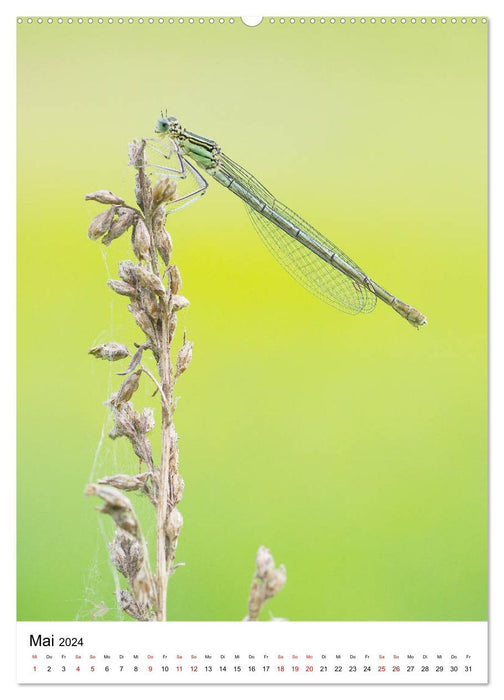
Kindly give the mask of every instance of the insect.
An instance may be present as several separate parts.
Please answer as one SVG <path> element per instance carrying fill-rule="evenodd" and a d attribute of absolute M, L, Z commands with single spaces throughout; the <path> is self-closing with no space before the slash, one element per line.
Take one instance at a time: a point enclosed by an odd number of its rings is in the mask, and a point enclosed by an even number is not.
<path fill-rule="evenodd" d="M 361 268 L 333 243 L 291 209 L 279 201 L 251 174 L 224 154 L 216 142 L 186 130 L 174 116 L 162 116 L 156 123 L 155 132 L 170 137 L 173 151 L 178 159 L 179 167 L 165 170 L 183 176 L 192 173 L 199 187 L 193 192 L 180 198 L 178 208 L 185 206 L 204 193 L 209 184 L 199 170 L 205 172 L 244 201 L 253 225 L 270 251 L 278 261 L 302 286 L 327 303 L 347 313 L 371 312 L 375 307 L 377 298 L 390 306 L 417 329 L 427 323 L 425 316 L 415 308 L 401 301 L 367 276 Z"/>

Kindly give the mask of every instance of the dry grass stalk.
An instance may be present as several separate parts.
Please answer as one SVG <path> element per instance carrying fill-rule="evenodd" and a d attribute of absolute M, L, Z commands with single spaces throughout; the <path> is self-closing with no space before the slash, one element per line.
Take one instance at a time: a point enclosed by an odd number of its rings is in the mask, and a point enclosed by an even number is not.
<path fill-rule="evenodd" d="M 172 248 L 171 237 L 165 229 L 166 205 L 176 197 L 176 182 L 163 176 L 152 184 L 146 172 L 145 141 L 129 143 L 130 164 L 136 169 L 135 195 L 137 207 L 128 206 L 124 200 L 110 191 L 102 190 L 86 195 L 86 199 L 109 205 L 108 209 L 95 217 L 89 226 L 88 237 L 107 246 L 127 231 L 132 230 L 132 249 L 139 263 L 124 260 L 119 265 L 119 280 L 108 280 L 107 285 L 119 295 L 130 298 L 128 309 L 145 338 L 132 355 L 125 345 L 112 342 L 92 348 L 89 352 L 97 358 L 115 362 L 130 357 L 129 367 L 119 374 L 126 377 L 107 402 L 114 418 L 114 427 L 110 434 L 111 439 L 126 437 L 145 471 L 135 475 L 119 474 L 105 477 L 86 487 L 86 494 L 99 496 L 105 502 L 100 510 L 113 518 L 116 526 L 115 538 L 109 546 L 111 561 L 128 582 L 129 590 L 120 591 L 119 603 L 124 611 L 137 620 L 166 620 L 166 601 L 168 580 L 175 570 L 174 560 L 183 518 L 177 507 L 184 491 L 184 482 L 179 473 L 178 439 L 173 422 L 175 403 L 173 393 L 176 380 L 188 367 L 192 357 L 192 346 L 185 334 L 174 365 L 171 359 L 171 347 L 177 323 L 177 313 L 190 303 L 179 293 L 182 281 L 179 269 L 170 263 Z M 146 542 L 130 501 L 121 491 L 138 491 L 148 497 L 156 512 L 156 571 L 151 573 Z M 131 400 L 143 380 L 151 381 L 155 386 L 161 407 L 161 448 L 159 464 L 154 460 L 151 444 L 147 436 L 154 426 L 154 412 L 150 407 L 137 412 Z M 150 352 L 156 361 L 157 377 L 141 363 L 144 352 Z"/>
<path fill-rule="evenodd" d="M 243 619 L 246 621 L 257 621 L 261 611 L 265 603 L 274 596 L 281 591 L 287 580 L 286 571 L 284 566 L 275 567 L 275 563 L 270 551 L 262 545 L 258 550 L 256 557 L 256 570 L 252 582 L 248 605 L 248 615 Z"/>

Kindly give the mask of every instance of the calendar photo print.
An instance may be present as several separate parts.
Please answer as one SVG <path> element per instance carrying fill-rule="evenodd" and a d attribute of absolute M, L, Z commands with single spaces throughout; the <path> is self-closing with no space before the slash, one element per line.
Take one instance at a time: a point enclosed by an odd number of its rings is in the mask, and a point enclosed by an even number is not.
<path fill-rule="evenodd" d="M 487 669 L 487 17 L 440 16 L 143 17 L 125 16 L 21 17 L 17 18 L 18 318 L 17 613 L 19 682 L 29 683 L 483 683 Z"/>

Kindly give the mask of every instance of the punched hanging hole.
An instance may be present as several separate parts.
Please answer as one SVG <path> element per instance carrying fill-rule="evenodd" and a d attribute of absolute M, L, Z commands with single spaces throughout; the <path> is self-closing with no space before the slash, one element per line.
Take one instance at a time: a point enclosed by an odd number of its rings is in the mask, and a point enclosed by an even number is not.
<path fill-rule="evenodd" d="M 246 17 L 241 17 L 242 22 L 247 26 L 252 27 L 258 26 L 262 21 L 263 17 L 254 17 L 248 16 Z"/>

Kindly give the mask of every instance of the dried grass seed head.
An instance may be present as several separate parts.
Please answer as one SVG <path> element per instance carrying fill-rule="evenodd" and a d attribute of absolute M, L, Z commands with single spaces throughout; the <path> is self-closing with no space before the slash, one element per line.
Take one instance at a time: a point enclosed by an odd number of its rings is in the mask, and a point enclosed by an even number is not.
<path fill-rule="evenodd" d="M 286 571 L 283 565 L 282 565 L 270 572 L 265 582 L 265 594 L 268 599 L 278 594 L 285 584 L 287 579 Z"/>
<path fill-rule="evenodd" d="M 148 261 L 150 258 L 150 247 L 151 243 L 149 231 L 144 221 L 141 217 L 138 217 L 134 226 L 132 236 L 132 247 L 137 258 L 141 261 Z"/>
<path fill-rule="evenodd" d="M 101 359 L 111 361 L 117 361 L 128 357 L 130 353 L 127 347 L 121 343 L 109 342 L 111 343 L 102 344 L 92 348 L 87 352 L 98 359 Z"/>
<path fill-rule="evenodd" d="M 175 504 L 179 503 L 182 499 L 185 486 L 185 482 L 181 475 L 177 473 L 178 474 L 174 474 L 172 481 L 173 485 L 173 500 Z"/>
<path fill-rule="evenodd" d="M 101 498 L 104 502 L 103 506 L 96 508 L 106 514 L 110 515 L 113 519 L 117 526 L 134 535 L 138 533 L 138 522 L 134 513 L 131 503 L 128 498 L 115 488 L 108 486 L 103 486 L 96 484 L 89 484 L 85 490 L 85 495 L 95 495 Z"/>
<path fill-rule="evenodd" d="M 160 315 L 160 307 L 156 295 L 149 290 L 142 288 L 139 296 L 140 302 L 144 309 L 153 320 L 157 320 Z"/>
<path fill-rule="evenodd" d="M 135 296 L 136 292 L 136 288 L 128 283 L 121 280 L 111 279 L 107 281 L 107 285 L 114 291 L 119 295 L 131 297 Z"/>
<path fill-rule="evenodd" d="M 143 287 L 157 295 L 161 296 L 165 294 L 166 290 L 160 278 L 155 274 L 146 268 L 135 264 L 130 261 L 123 261 L 119 263 L 119 275 L 123 281 L 137 288 Z"/>
<path fill-rule="evenodd" d="M 155 428 L 155 424 L 154 412 L 153 408 L 147 407 L 142 410 L 141 414 L 135 414 L 135 423 L 140 433 L 146 434 Z"/>
<path fill-rule="evenodd" d="M 105 484 L 119 489 L 123 491 L 131 491 L 140 490 L 144 487 L 145 483 L 149 476 L 149 472 L 143 472 L 145 473 L 134 475 L 119 474 L 104 477 L 98 480 L 98 484 L 102 485 Z"/>
<path fill-rule="evenodd" d="M 85 195 L 85 200 L 90 200 L 97 201 L 104 204 L 121 206 L 125 203 L 123 199 L 117 195 L 110 191 L 106 190 L 100 190 Z"/>
<path fill-rule="evenodd" d="M 150 339 L 154 342 L 154 329 L 150 318 L 146 311 L 136 302 L 132 302 L 128 307 L 128 309 L 133 316 L 137 324 Z"/>
<path fill-rule="evenodd" d="M 181 295 L 176 294 L 172 296 L 172 305 L 173 311 L 177 312 L 178 311 L 183 309 L 190 305 L 189 300 L 185 297 Z"/>
<path fill-rule="evenodd" d="M 192 359 L 192 351 L 193 343 L 185 340 L 177 355 L 176 366 L 176 376 L 180 376 L 184 372 L 186 371 Z"/>
<path fill-rule="evenodd" d="M 152 187 L 153 199 L 153 208 L 155 209 L 159 206 L 172 201 L 176 198 L 177 188 L 176 180 L 169 177 L 165 177 L 157 180 Z"/>
<path fill-rule="evenodd" d="M 178 321 L 176 314 L 172 314 L 169 321 L 169 334 L 168 332 L 169 338 L 168 337 L 170 343 L 171 342 L 175 333 L 177 327 Z"/>
<path fill-rule="evenodd" d="M 173 243 L 171 237 L 167 231 L 163 227 L 160 232 L 155 235 L 155 244 L 158 251 L 165 265 L 168 265 L 171 257 L 173 247 Z"/>
<path fill-rule="evenodd" d="M 166 207 L 160 205 L 155 211 L 152 223 L 155 245 L 165 265 L 168 265 L 172 254 L 173 244 L 170 234 L 164 229 L 164 224 L 166 217 Z"/>
<path fill-rule="evenodd" d="M 120 262 L 118 266 L 118 273 L 120 278 L 125 282 L 133 286 L 136 286 L 136 278 L 134 272 L 135 264 L 129 260 L 125 260 Z"/>
<path fill-rule="evenodd" d="M 144 151 L 145 143 L 142 143 L 135 139 L 132 142 L 128 143 L 128 156 L 129 160 L 128 165 L 132 166 L 137 169 L 143 167 L 145 163 L 145 155 Z"/>
<path fill-rule="evenodd" d="M 154 598 L 154 592 L 151 583 L 151 578 L 143 566 L 131 583 L 132 592 L 136 600 L 141 607 L 150 607 L 152 599 Z"/>
<path fill-rule="evenodd" d="M 137 215 L 135 211 L 131 209 L 127 209 L 123 210 L 121 209 L 119 214 L 113 221 L 107 234 L 102 239 L 102 243 L 107 246 L 111 244 L 113 240 L 117 239 L 125 233 L 134 223 Z"/>
<path fill-rule="evenodd" d="M 109 545 L 109 552 L 111 560 L 116 569 L 129 581 L 133 580 L 139 572 L 144 562 L 144 548 L 140 542 L 134 537 L 123 530 L 118 529 L 113 540 Z"/>
<path fill-rule="evenodd" d="M 267 578 L 268 574 L 273 570 L 275 566 L 273 557 L 269 549 L 264 546 L 260 546 L 256 555 L 256 568 L 257 576 L 262 579 Z"/>
<path fill-rule="evenodd" d="M 128 402 L 139 387 L 140 377 L 143 371 L 139 370 L 127 376 L 121 385 L 118 390 L 113 401 L 113 406 L 118 406 L 123 403 Z"/>
<path fill-rule="evenodd" d="M 135 177 L 135 195 L 137 203 L 141 210 L 145 212 L 152 210 L 152 202 L 153 196 L 150 181 L 146 173 L 144 168 L 140 168 Z"/>
<path fill-rule="evenodd" d="M 109 231 L 111 225 L 116 212 L 116 207 L 112 207 L 107 210 L 95 216 L 90 223 L 88 230 L 88 237 L 92 240 L 96 240 Z"/>
<path fill-rule="evenodd" d="M 173 508 L 170 513 L 167 520 L 165 528 L 165 532 L 169 539 L 172 543 L 178 539 L 181 530 L 183 525 L 183 516 L 177 508 Z"/>
<path fill-rule="evenodd" d="M 168 269 L 170 281 L 170 289 L 172 294 L 178 294 L 182 286 L 182 280 L 180 272 L 176 265 L 169 265 Z"/>
<path fill-rule="evenodd" d="M 165 296 L 166 290 L 160 278 L 155 274 L 149 270 L 140 266 L 136 266 L 134 273 L 137 278 L 138 284 L 144 287 L 159 296 Z"/>
<path fill-rule="evenodd" d="M 164 225 L 166 218 L 166 206 L 162 205 L 157 207 L 152 216 L 152 226 L 154 235 L 157 236 L 160 229 L 164 227 Z"/>
<path fill-rule="evenodd" d="M 249 613 L 249 620 L 257 620 L 264 602 L 264 585 L 261 579 L 256 578 L 252 581 L 248 605 Z"/>
<path fill-rule="evenodd" d="M 115 508 L 132 509 L 131 503 L 127 497 L 114 488 L 107 486 L 102 486 L 95 484 L 88 484 L 85 489 L 85 496 L 95 495 L 101 498 L 105 503 L 107 505 Z"/>
<path fill-rule="evenodd" d="M 124 436 L 130 439 L 134 439 L 136 432 L 134 418 L 135 412 L 133 406 L 129 401 L 118 405 L 115 404 L 114 399 L 115 395 L 114 395 L 109 403 L 114 411 L 115 424 L 108 436 L 113 439 Z"/>
<path fill-rule="evenodd" d="M 139 621 L 145 621 L 152 619 L 150 614 L 149 605 L 142 605 L 135 600 L 130 592 L 125 590 L 118 591 L 117 597 L 118 603 L 122 610 L 129 615 Z"/>
<path fill-rule="evenodd" d="M 135 438 L 130 441 L 134 452 L 140 460 L 140 461 L 145 463 L 149 468 L 153 468 L 152 451 L 150 441 L 142 434 L 138 433 Z"/>

